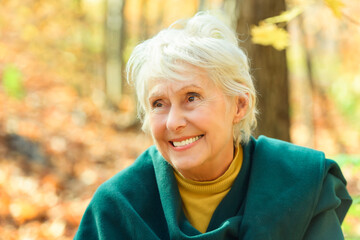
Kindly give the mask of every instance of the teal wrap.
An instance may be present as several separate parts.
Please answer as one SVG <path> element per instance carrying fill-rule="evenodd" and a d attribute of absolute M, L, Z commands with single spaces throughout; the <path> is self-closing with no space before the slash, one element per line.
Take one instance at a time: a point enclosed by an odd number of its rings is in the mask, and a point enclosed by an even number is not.
<path fill-rule="evenodd" d="M 257 139 L 252 138 L 249 143 L 243 146 L 244 155 L 242 168 L 231 189 L 214 212 L 206 233 L 201 233 L 191 226 L 184 215 L 181 204 L 181 200 L 172 168 L 163 158 L 154 146 L 145 151 L 130 167 L 120 172 L 99 187 L 86 210 L 74 239 L 139 239 L 143 240 L 162 239 L 201 239 L 205 240 L 233 239 L 256 240 L 295 240 L 299 239 L 336 240 L 344 239 L 341 229 L 341 224 L 351 204 L 351 198 L 346 189 L 346 182 L 338 166 L 334 161 L 326 159 L 321 152 L 262 136 Z"/>

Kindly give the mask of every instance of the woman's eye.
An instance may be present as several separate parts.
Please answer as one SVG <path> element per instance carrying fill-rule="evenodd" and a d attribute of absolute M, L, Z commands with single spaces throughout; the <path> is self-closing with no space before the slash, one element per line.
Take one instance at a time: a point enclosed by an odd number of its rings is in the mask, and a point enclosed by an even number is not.
<path fill-rule="evenodd" d="M 153 102 L 152 107 L 155 108 L 159 108 L 163 106 L 163 105 L 160 101 L 156 100 L 158 101 Z"/>
<path fill-rule="evenodd" d="M 190 96 L 188 99 L 189 102 L 195 101 L 195 97 L 194 96 Z"/>
<path fill-rule="evenodd" d="M 187 99 L 190 103 L 191 102 L 195 101 L 200 98 L 200 95 L 197 93 L 189 93 Z"/>

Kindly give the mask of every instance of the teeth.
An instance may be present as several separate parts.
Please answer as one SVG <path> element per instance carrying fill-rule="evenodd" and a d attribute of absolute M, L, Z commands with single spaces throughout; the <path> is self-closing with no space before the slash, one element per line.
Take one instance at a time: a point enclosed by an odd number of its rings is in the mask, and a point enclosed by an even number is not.
<path fill-rule="evenodd" d="M 192 143 L 196 141 L 201 138 L 201 136 L 197 136 L 195 137 L 181 141 L 182 142 L 173 142 L 173 145 L 176 147 L 181 147 Z"/>

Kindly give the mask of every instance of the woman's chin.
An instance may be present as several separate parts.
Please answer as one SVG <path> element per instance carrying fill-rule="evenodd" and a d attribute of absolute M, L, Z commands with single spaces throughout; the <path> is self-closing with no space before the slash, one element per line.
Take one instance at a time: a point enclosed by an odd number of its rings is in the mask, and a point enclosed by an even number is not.
<path fill-rule="evenodd" d="M 201 162 L 190 162 L 175 161 L 171 162 L 171 164 L 173 167 L 185 177 L 188 178 L 193 178 L 188 176 L 197 175 L 198 175 L 197 172 L 199 172 L 203 173 L 201 165 L 202 165 Z"/>

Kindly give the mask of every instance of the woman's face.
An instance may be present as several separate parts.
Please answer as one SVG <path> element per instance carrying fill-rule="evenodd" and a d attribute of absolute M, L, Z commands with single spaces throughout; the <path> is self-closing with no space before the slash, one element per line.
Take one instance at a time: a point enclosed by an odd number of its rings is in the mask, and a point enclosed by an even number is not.
<path fill-rule="evenodd" d="M 245 112 L 237 106 L 238 98 L 232 98 L 225 96 L 223 92 L 210 80 L 206 73 L 195 68 L 193 68 L 192 74 L 186 74 L 189 80 L 180 81 L 158 80 L 152 80 L 149 84 L 149 95 L 148 99 L 150 107 L 149 116 L 150 129 L 153 138 L 158 149 L 166 160 L 185 177 L 196 180 L 212 180 L 222 175 L 227 169 L 233 158 L 233 124 L 241 119 Z"/>

